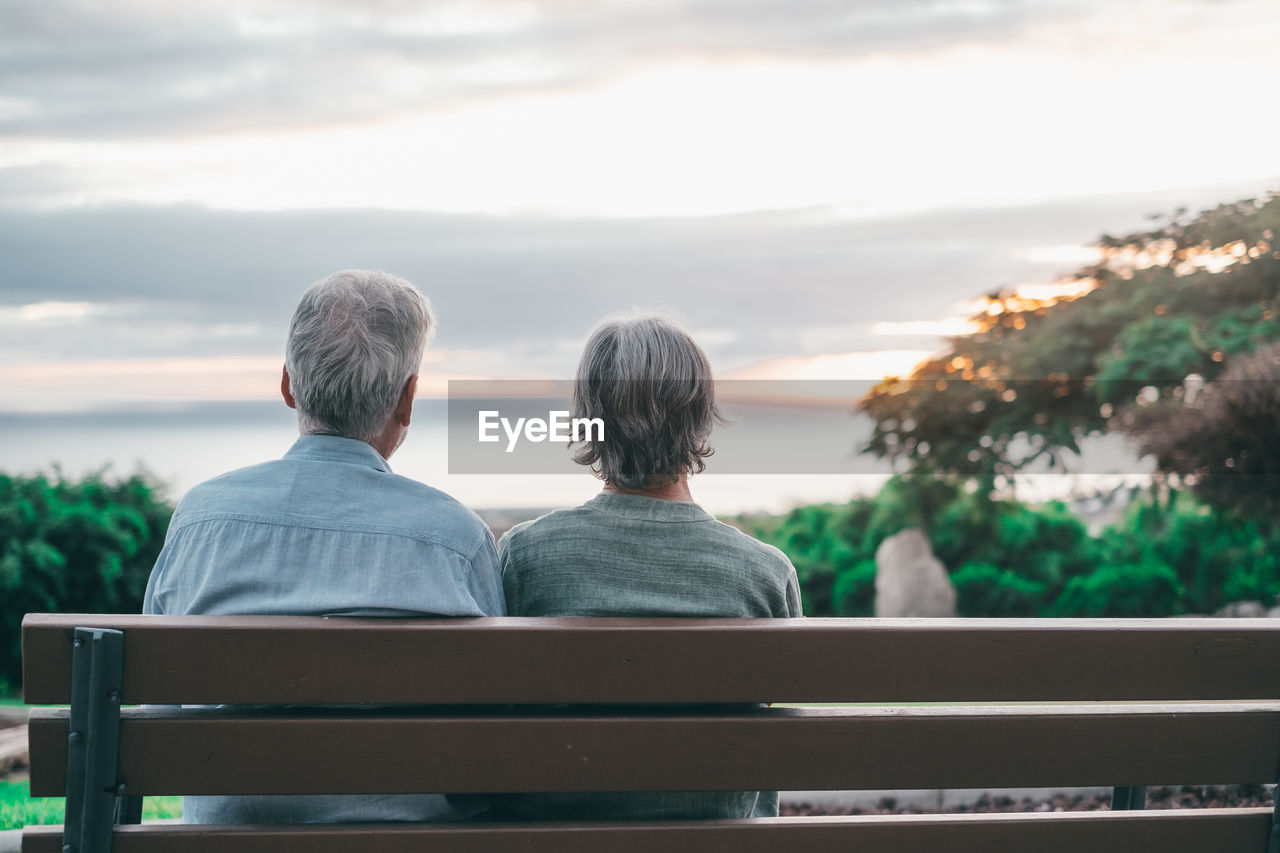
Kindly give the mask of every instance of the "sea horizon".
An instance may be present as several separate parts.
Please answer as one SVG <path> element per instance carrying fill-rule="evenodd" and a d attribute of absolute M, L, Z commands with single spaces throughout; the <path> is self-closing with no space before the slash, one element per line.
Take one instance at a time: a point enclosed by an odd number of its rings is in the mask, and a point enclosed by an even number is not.
<path fill-rule="evenodd" d="M 272 400 L 165 401 L 66 411 L 0 412 L 0 472 L 16 476 L 57 471 L 70 479 L 101 471 L 119 478 L 143 471 L 161 485 L 164 496 L 176 503 L 192 486 L 222 473 L 281 457 L 298 437 L 294 412 Z M 841 502 L 876 493 L 893 471 L 887 462 L 857 451 L 871 424 L 851 407 L 767 407 L 767 436 L 750 432 L 752 411 L 712 435 L 712 445 L 721 452 L 709 458 L 707 472 L 690 479 L 694 499 L 713 514 L 781 513 L 803 504 Z M 581 504 L 602 487 L 590 473 L 566 464 L 564 474 L 451 473 L 446 399 L 429 398 L 418 401 L 407 440 L 389 461 L 393 471 L 443 490 L 485 516 L 511 516 Z M 1033 501 L 1070 497 L 1113 488 L 1115 483 L 1147 476 L 1143 465 L 1121 445 L 1096 441 L 1076 473 L 1030 475 L 1019 480 L 1018 497 Z M 772 464 L 744 468 L 743 457 L 773 455 Z M 796 459 L 792 474 L 777 460 Z M 716 473 L 720 471 L 766 470 L 771 473 Z"/>

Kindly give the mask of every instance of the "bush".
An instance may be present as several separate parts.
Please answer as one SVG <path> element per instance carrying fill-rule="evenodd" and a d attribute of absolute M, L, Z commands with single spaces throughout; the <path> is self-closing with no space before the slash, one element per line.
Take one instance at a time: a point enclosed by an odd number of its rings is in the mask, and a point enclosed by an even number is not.
<path fill-rule="evenodd" d="M 1085 525 L 1060 502 L 1032 508 L 1015 501 L 994 501 L 948 482 L 891 478 L 875 497 L 856 499 L 845 505 L 803 506 L 770 523 L 757 516 L 737 520 L 742 528 L 784 551 L 797 568 L 806 615 L 869 615 L 873 610 L 874 594 L 870 587 L 876 551 L 885 538 L 905 528 L 925 524 L 936 556 L 949 568 L 969 564 L 995 566 L 1028 584 L 1005 580 L 997 599 L 981 605 L 1023 611 L 1028 596 L 1038 602 L 1052 601 L 1069 578 L 1092 571 L 1098 563 L 1098 543 L 1088 535 Z M 915 506 L 925 504 L 927 512 Z"/>
<path fill-rule="evenodd" d="M 1102 565 L 1158 563 L 1171 567 L 1183 588 L 1182 612 L 1211 614 L 1233 600 L 1271 601 L 1280 591 L 1280 527 L 1244 519 L 1227 512 L 1213 510 L 1184 493 L 1170 491 L 1162 497 L 1147 496 L 1131 502 L 1122 521 L 1102 533 Z"/>
<path fill-rule="evenodd" d="M 941 513 L 930 535 L 937 557 L 952 570 L 970 563 L 996 566 L 1019 577 L 1034 581 L 1055 595 L 1071 577 L 1091 572 L 1097 566 L 1097 545 L 1089 536 L 1085 524 L 1063 504 L 1056 501 L 1032 508 L 1015 500 L 993 501 L 982 495 L 962 493 Z"/>
<path fill-rule="evenodd" d="M 854 505 L 844 506 L 826 504 L 797 507 L 775 524 L 756 516 L 741 516 L 733 520 L 740 528 L 786 553 L 796 568 L 804 611 L 808 615 L 830 615 L 833 611 L 833 588 L 838 574 L 854 566 L 857 561 L 857 544 L 850 541 L 850 531 L 861 531 L 863 525 L 850 521 Z"/>
<path fill-rule="evenodd" d="M 1174 571 L 1169 566 L 1152 561 L 1146 563 L 1103 567 L 1089 575 L 1073 578 L 1067 585 L 1054 608 L 1056 615 L 1087 617 L 1159 617 L 1176 615 L 1181 612 L 1182 588 Z"/>
<path fill-rule="evenodd" d="M 124 480 L 110 481 L 101 473 L 77 481 L 66 480 L 58 474 L 12 477 L 0 474 L 0 635 L 8 641 L 0 645 L 0 691 L 9 692 L 20 683 L 20 623 L 26 612 L 139 612 L 148 576 L 161 547 L 172 509 L 161 497 L 158 485 L 146 475 L 136 474 Z"/>
<path fill-rule="evenodd" d="M 1280 526 L 1213 509 L 1183 492 L 1156 489 L 1131 499 L 1123 518 L 1094 537 L 1065 504 L 1056 501 L 1033 507 L 1011 500 L 997 500 L 937 481 L 928 490 L 894 477 L 874 496 L 844 504 L 801 507 L 784 516 L 740 522 L 745 530 L 785 551 L 797 568 L 807 616 L 864 615 L 872 613 L 875 551 L 886 537 L 918 522 L 920 514 L 909 507 L 917 497 L 932 505 L 929 538 L 935 554 L 953 573 L 959 614 L 978 616 L 1051 616 L 1066 610 L 1081 615 L 1161 616 L 1176 613 L 1212 613 L 1234 600 L 1271 602 L 1280 594 Z M 1108 605 L 1107 595 L 1120 597 Z"/>
<path fill-rule="evenodd" d="M 987 564 L 967 563 L 951 575 L 951 579 L 957 594 L 957 613 L 962 616 L 983 617 L 1028 617 L 1040 615 L 1043 606 L 1047 588 L 1045 584 Z"/>
<path fill-rule="evenodd" d="M 874 615 L 875 603 L 875 582 L 877 569 L 874 560 L 860 562 L 850 570 L 837 575 L 832 594 L 835 615 L 845 617 L 866 617 Z"/>

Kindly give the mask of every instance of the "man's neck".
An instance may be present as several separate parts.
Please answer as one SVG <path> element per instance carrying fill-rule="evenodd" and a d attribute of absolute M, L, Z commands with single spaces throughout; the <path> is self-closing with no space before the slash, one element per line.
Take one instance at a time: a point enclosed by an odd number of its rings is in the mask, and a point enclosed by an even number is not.
<path fill-rule="evenodd" d="M 392 455 L 404 441 L 407 430 L 390 420 L 387 425 L 373 441 L 367 442 L 388 462 Z"/>

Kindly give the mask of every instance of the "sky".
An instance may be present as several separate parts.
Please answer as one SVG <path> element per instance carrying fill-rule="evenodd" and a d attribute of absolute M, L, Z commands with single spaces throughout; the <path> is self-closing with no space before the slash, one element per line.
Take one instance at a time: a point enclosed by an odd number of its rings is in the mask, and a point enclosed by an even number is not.
<path fill-rule="evenodd" d="M 263 399 L 276 395 L 287 318 L 305 286 L 340 268 L 381 268 L 416 282 L 434 303 L 441 326 L 424 364 L 423 393 L 443 394 L 447 378 L 569 377 L 590 327 L 605 314 L 634 307 L 664 309 L 688 325 L 722 376 L 869 378 L 904 372 L 960 331 L 975 298 L 998 289 L 1052 282 L 1089 260 L 1094 238 L 1148 227 L 1151 217 L 1280 190 L 1280 113 L 1269 107 L 1280 39 L 1280 5 L 1271 0 L 713 0 L 404 2 L 400 0 L 114 0 L 0 0 L 0 413 L 137 407 L 166 401 Z"/>

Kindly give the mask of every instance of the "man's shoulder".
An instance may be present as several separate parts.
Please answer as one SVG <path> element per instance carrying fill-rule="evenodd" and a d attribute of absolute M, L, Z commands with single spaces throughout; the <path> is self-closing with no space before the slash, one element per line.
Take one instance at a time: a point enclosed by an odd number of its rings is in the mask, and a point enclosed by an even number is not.
<path fill-rule="evenodd" d="M 451 495 L 437 488 L 405 476 L 390 473 L 385 478 L 390 481 L 386 497 L 397 502 L 397 508 L 418 523 L 429 524 L 447 521 L 475 533 L 487 533 L 489 529 L 487 524 L 473 511 Z"/>
<path fill-rule="evenodd" d="M 178 502 L 177 513 L 188 513 L 237 499 L 240 492 L 259 488 L 272 480 L 275 471 L 280 467 L 281 460 L 272 460 L 232 470 L 203 481 L 190 488 Z"/>
<path fill-rule="evenodd" d="M 489 528 L 473 511 L 442 490 L 398 474 L 346 466 L 325 466 L 323 473 L 287 459 L 273 460 L 230 471 L 194 486 L 180 501 L 171 524 L 177 529 L 209 521 L 234 521 L 393 534 L 444 546 L 469 556 L 483 546 Z"/>

